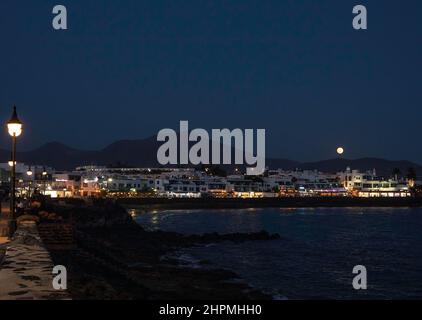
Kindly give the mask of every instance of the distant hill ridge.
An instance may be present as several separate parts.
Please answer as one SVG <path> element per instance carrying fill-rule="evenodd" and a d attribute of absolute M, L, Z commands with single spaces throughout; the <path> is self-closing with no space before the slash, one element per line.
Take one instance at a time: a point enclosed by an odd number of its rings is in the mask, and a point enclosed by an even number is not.
<path fill-rule="evenodd" d="M 117 141 L 100 150 L 82 150 L 70 147 L 59 142 L 51 142 L 33 150 L 24 152 L 19 152 L 17 156 L 18 160 L 30 164 L 44 164 L 60 170 L 67 170 L 84 165 L 100 165 L 121 164 L 142 167 L 159 167 L 156 158 L 156 154 L 161 142 L 157 142 L 155 136 L 144 139 L 134 140 L 123 140 Z M 344 170 L 348 167 L 363 171 L 376 169 L 378 174 L 383 175 L 391 175 L 392 171 L 397 168 L 406 175 L 408 168 L 414 168 L 418 174 L 422 174 L 422 166 L 412 162 L 404 160 L 397 161 L 378 158 L 362 158 L 353 160 L 340 158 L 313 162 L 301 162 L 284 159 L 268 158 L 265 164 L 271 168 L 280 168 L 288 170 L 301 169 L 317 170 L 333 173 Z M 10 151 L 0 149 L 0 161 L 4 163 L 10 160 Z"/>

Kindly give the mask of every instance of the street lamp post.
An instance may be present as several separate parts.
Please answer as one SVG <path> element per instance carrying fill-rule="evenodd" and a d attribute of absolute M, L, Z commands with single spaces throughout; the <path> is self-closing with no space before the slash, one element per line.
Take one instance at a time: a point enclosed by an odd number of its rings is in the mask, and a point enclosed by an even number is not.
<path fill-rule="evenodd" d="M 32 177 L 33 173 L 31 169 L 31 166 L 29 166 L 29 168 L 27 172 L 28 180 L 28 200 L 31 201 L 31 191 Z"/>
<path fill-rule="evenodd" d="M 8 121 L 7 126 L 9 135 L 12 137 L 12 154 L 11 165 L 12 163 L 11 170 L 11 191 L 10 206 L 9 225 L 10 237 L 12 237 L 16 228 L 16 222 L 15 211 L 16 207 L 15 203 L 16 189 L 16 142 L 17 138 L 22 134 L 22 123 L 19 119 L 17 115 L 16 106 L 14 106 L 12 116 L 10 120 Z"/>
<path fill-rule="evenodd" d="M 44 166 L 42 174 L 43 184 L 43 191 L 45 197 L 46 191 L 46 184 L 47 174 L 48 174 L 45 168 Z"/>

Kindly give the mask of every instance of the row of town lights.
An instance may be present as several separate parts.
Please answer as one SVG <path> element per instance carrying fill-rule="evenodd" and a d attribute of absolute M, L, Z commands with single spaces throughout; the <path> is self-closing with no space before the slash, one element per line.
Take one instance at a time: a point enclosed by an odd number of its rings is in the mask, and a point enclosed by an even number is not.
<path fill-rule="evenodd" d="M 29 166 L 29 168 L 27 172 L 28 177 L 29 176 L 32 176 L 33 175 L 33 171 L 31 170 L 31 166 Z M 45 166 L 44 169 L 42 173 L 42 177 L 43 176 L 45 177 L 48 173 L 46 171 Z M 13 165 L 13 161 L 9 161 L 8 164 L 11 168 Z M 16 160 L 15 163 L 16 165 Z"/>

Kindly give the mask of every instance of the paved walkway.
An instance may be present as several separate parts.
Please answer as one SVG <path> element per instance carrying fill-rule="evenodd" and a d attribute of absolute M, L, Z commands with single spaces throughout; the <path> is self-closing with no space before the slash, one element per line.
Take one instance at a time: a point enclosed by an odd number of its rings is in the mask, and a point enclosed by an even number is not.
<path fill-rule="evenodd" d="M 56 299 L 68 299 L 66 292 L 54 290 L 52 286 L 53 274 L 52 275 L 53 264 L 49 254 L 45 248 L 38 234 L 37 228 L 35 222 L 28 222 L 20 225 L 12 240 L 7 246 L 3 262 L 0 266 L 0 300 L 33 300 Z"/>

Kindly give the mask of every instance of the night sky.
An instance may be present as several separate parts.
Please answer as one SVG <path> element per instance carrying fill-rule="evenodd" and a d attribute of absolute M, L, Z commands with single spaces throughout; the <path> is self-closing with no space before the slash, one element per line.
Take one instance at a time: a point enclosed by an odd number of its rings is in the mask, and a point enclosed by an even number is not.
<path fill-rule="evenodd" d="M 389 1 L 331 0 L 243 0 L 233 1 L 171 0 L 130 1 L 126 0 L 42 1 L 0 0 L 0 118 L 4 123 L 10 117 L 12 105 L 16 103 L 21 118 L 25 121 L 25 132 L 20 142 L 20 149 L 31 149 L 51 141 L 59 141 L 74 147 L 86 149 L 99 149 L 116 140 L 144 138 L 155 134 L 162 128 L 178 128 L 179 120 L 189 120 L 191 128 L 263 128 L 267 130 L 267 155 L 303 161 L 334 158 L 337 145 L 345 146 L 345 157 L 352 158 L 371 156 L 422 162 L 421 132 L 422 114 L 422 0 Z M 52 8 L 57 4 L 67 5 L 69 31 L 55 31 L 52 27 Z M 355 31 L 352 27 L 352 7 L 363 3 L 368 9 L 368 31 Z M 5 132 L 0 138 L 0 146 L 9 147 L 8 138 Z"/>

